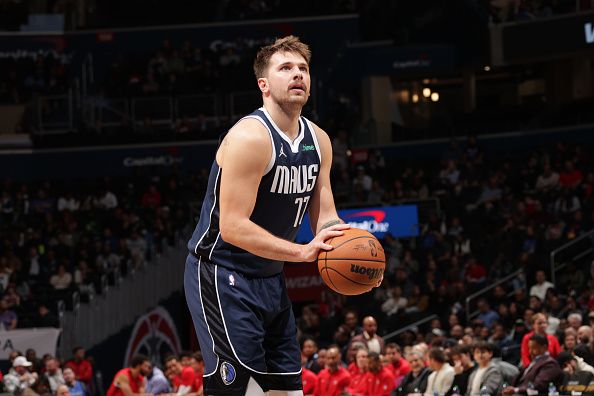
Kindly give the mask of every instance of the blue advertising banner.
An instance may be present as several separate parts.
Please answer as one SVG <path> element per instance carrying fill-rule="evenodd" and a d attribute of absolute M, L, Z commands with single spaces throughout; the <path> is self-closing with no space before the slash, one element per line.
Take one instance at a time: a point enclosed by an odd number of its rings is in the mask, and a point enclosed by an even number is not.
<path fill-rule="evenodd" d="M 390 234 L 395 237 L 415 237 L 419 235 L 419 230 L 418 209 L 417 205 L 399 205 L 397 206 L 373 207 L 339 210 L 338 214 L 340 218 L 347 222 L 353 227 L 363 229 L 368 231 L 378 238 L 382 238 L 386 234 Z M 306 214 L 296 239 L 297 242 L 309 242 L 313 237 L 309 221 L 309 216 Z"/>

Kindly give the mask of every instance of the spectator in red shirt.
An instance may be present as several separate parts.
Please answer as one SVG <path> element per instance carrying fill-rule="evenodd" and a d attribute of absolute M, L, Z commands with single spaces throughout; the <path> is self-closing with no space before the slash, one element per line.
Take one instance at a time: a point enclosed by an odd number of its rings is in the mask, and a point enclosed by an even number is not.
<path fill-rule="evenodd" d="M 391 372 L 395 379 L 395 386 L 398 386 L 401 381 L 411 370 L 410 366 L 407 360 L 403 358 L 401 353 L 401 349 L 399 345 L 395 343 L 388 343 L 386 346 L 386 357 L 388 361 L 386 368 Z"/>
<path fill-rule="evenodd" d="M 194 388 L 197 390 L 198 396 L 201 396 L 203 393 L 203 386 L 204 364 L 202 354 L 199 350 L 193 353 L 187 351 L 180 353 L 180 361 L 183 367 L 190 367 L 194 370 L 195 376 Z"/>
<path fill-rule="evenodd" d="M 565 168 L 559 175 L 559 184 L 561 187 L 565 187 L 573 189 L 579 185 L 583 179 L 583 174 L 579 169 L 575 169 L 574 163 L 571 161 L 565 161 Z"/>
<path fill-rule="evenodd" d="M 188 366 L 183 366 L 175 355 L 171 355 L 165 359 L 165 364 L 167 371 L 171 372 L 172 378 L 173 392 L 179 396 L 197 392 L 195 379 L 196 375 L 194 369 Z"/>
<path fill-rule="evenodd" d="M 391 372 L 386 368 L 383 367 L 381 361 L 381 356 L 371 351 L 368 355 L 368 367 L 369 371 L 363 376 L 363 388 L 357 393 L 363 396 L 390 396 L 392 391 L 395 389 L 395 379 Z"/>
<path fill-rule="evenodd" d="M 356 372 L 350 371 L 351 377 L 351 381 L 349 387 L 347 387 L 347 391 L 349 394 L 356 395 L 362 394 L 365 389 L 365 383 L 364 378 L 368 371 L 368 351 L 364 348 L 362 348 L 357 351 L 356 358 L 356 364 L 357 368 Z"/>
<path fill-rule="evenodd" d="M 305 396 L 312 395 L 315 393 L 317 378 L 316 374 L 304 367 L 302 369 L 302 377 L 303 393 Z"/>
<path fill-rule="evenodd" d="M 350 384 L 351 377 L 347 370 L 341 366 L 340 352 L 338 346 L 332 346 L 327 349 L 326 362 L 326 366 L 318 375 L 316 384 L 316 388 L 313 394 L 315 396 L 340 396 Z"/>
<path fill-rule="evenodd" d="M 548 349 L 550 356 L 554 359 L 558 356 L 561 351 L 561 347 L 557 338 L 553 335 L 545 333 L 548 325 L 547 315 L 541 313 L 537 313 L 532 316 L 532 331 L 523 336 L 521 347 L 521 360 L 523 367 L 528 367 L 532 359 L 531 360 L 529 349 L 529 340 L 535 333 L 546 337 L 548 341 Z"/>
<path fill-rule="evenodd" d="M 154 209 L 159 207 L 161 204 L 162 198 L 160 193 L 155 185 L 151 185 L 147 191 L 143 194 L 141 202 L 141 206 L 148 209 L 150 208 Z"/>
<path fill-rule="evenodd" d="M 149 396 L 145 393 L 146 377 L 152 370 L 151 364 L 149 358 L 143 355 L 134 355 L 131 360 L 130 366 L 119 371 L 115 376 L 107 392 L 106 396 L 134 396 L 134 395 Z"/>
<path fill-rule="evenodd" d="M 78 346 L 73 349 L 73 359 L 67 362 L 64 366 L 72 369 L 75 375 L 76 379 L 84 383 L 88 390 L 92 390 L 93 368 L 90 362 L 85 358 L 86 350 L 82 347 Z"/>
<path fill-rule="evenodd" d="M 481 285 L 486 281 L 486 277 L 487 273 L 486 268 L 478 262 L 474 259 L 476 258 L 470 257 L 466 265 L 465 273 L 465 277 L 467 285 L 473 290 Z"/>

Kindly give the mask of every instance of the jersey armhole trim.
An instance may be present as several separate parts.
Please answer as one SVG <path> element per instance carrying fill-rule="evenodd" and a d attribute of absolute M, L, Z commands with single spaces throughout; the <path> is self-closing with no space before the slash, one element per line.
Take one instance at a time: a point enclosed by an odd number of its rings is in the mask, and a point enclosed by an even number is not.
<path fill-rule="evenodd" d="M 308 127 L 309 127 L 316 150 L 321 164 L 322 160 L 321 150 L 318 141 L 316 132 L 311 121 L 304 117 L 303 118 L 307 123 Z"/>
<path fill-rule="evenodd" d="M 273 167 L 275 162 L 276 156 L 276 149 L 274 144 L 274 140 L 270 129 L 266 123 L 260 116 L 254 115 L 249 115 L 244 117 L 241 119 L 250 118 L 258 120 L 259 120 L 266 129 L 268 132 L 270 138 L 271 146 L 271 157 L 267 166 L 264 171 L 264 172 L 263 176 L 269 173 L 270 171 Z"/>

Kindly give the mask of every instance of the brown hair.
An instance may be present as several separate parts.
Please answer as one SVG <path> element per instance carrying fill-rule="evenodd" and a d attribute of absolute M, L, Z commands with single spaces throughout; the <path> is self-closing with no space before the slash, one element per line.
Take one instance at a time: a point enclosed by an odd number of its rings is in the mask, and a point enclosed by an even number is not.
<path fill-rule="evenodd" d="M 256 55 L 253 67 L 256 78 L 263 77 L 268 67 L 269 60 L 276 52 L 293 52 L 299 54 L 305 59 L 307 64 L 309 65 L 311 58 L 311 51 L 308 45 L 301 42 L 298 37 L 291 35 L 278 39 L 272 44 L 261 48 Z"/>

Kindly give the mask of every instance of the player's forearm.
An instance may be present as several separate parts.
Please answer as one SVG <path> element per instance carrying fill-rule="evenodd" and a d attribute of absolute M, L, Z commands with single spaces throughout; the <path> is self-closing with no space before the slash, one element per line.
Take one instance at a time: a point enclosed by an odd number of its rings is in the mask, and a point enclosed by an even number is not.
<path fill-rule="evenodd" d="M 296 244 L 275 236 L 248 219 L 243 219 L 227 224 L 221 224 L 221 237 L 227 242 L 258 256 L 273 260 L 293 262 L 298 262 L 303 261 L 303 245 Z"/>

